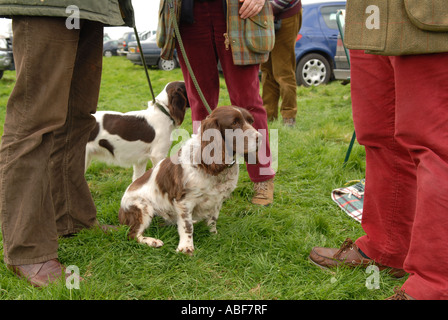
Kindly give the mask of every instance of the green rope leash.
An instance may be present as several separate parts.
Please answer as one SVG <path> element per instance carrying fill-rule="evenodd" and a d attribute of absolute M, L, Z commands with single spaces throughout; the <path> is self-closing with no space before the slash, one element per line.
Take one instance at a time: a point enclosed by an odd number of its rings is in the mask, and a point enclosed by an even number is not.
<path fill-rule="evenodd" d="M 170 17 L 171 22 L 174 26 L 175 32 L 179 45 L 180 49 L 186 65 L 195 87 L 204 105 L 210 114 L 212 111 L 201 90 L 199 86 L 196 78 L 190 64 L 184 48 L 179 29 L 174 13 L 174 8 L 172 0 L 169 1 L 169 6 L 171 15 L 171 19 Z"/>

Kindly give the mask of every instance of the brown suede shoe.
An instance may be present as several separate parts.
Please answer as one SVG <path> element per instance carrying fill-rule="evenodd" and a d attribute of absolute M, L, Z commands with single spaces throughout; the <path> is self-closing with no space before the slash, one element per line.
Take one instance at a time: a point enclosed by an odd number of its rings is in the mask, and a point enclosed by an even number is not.
<path fill-rule="evenodd" d="M 377 263 L 373 260 L 362 256 L 357 246 L 351 239 L 347 238 L 342 245 L 340 249 L 331 248 L 315 247 L 312 250 L 309 256 L 310 261 L 322 268 L 332 268 L 340 266 L 357 267 L 367 267 L 372 264 L 378 266 L 379 270 L 389 269 L 389 273 L 396 278 L 401 278 L 406 275 L 405 271 L 401 269 L 390 268 L 386 266 Z"/>
<path fill-rule="evenodd" d="M 31 284 L 36 287 L 43 287 L 47 286 L 52 283 L 65 279 L 66 275 L 65 272 L 65 268 L 57 259 L 53 259 L 43 263 L 20 265 L 7 265 L 8 268 L 20 278 L 24 278 Z"/>
<path fill-rule="evenodd" d="M 398 287 L 397 286 L 394 290 L 395 294 L 385 299 L 386 300 L 416 300 L 416 299 L 409 295 L 405 293 L 405 291 Z"/>
<path fill-rule="evenodd" d="M 273 201 L 274 189 L 274 180 L 273 178 L 271 179 L 266 181 L 254 183 L 254 195 L 251 201 L 253 204 L 265 206 L 271 205 Z"/>

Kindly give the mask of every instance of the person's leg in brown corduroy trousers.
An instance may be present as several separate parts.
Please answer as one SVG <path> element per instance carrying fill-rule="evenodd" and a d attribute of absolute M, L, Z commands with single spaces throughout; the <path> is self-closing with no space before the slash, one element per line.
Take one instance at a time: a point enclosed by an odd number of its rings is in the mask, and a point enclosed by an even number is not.
<path fill-rule="evenodd" d="M 296 78 L 295 74 L 296 64 L 294 51 L 297 35 L 300 29 L 302 15 L 301 12 L 294 16 L 281 20 L 281 28 L 276 33 L 276 40 L 274 48 L 271 52 L 267 62 L 261 64 L 262 78 L 262 93 L 263 105 L 267 112 L 269 122 L 278 118 L 279 107 L 283 119 L 286 124 L 292 124 L 295 120 L 297 113 Z"/>
<path fill-rule="evenodd" d="M 17 72 L 17 81 L 7 105 L 7 111 L 0 151 L 0 219 L 2 228 L 4 257 L 5 263 L 11 266 L 41 264 L 57 258 L 58 236 L 73 233 L 96 224 L 96 209 L 84 176 L 85 147 L 91 130 L 96 123 L 92 115 L 96 110 L 101 78 L 103 24 L 81 20 L 80 29 L 67 29 L 63 18 L 40 17 L 13 17 L 13 46 Z"/>

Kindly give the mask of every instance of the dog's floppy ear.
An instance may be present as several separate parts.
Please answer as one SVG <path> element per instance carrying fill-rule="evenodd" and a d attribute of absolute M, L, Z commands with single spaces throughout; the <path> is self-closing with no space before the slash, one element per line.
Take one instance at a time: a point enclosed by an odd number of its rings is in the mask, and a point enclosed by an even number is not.
<path fill-rule="evenodd" d="M 219 123 L 217 118 L 209 116 L 201 122 L 201 130 L 200 134 L 201 140 L 201 167 L 208 173 L 213 175 L 217 175 L 224 170 L 228 166 L 225 162 L 225 144 L 220 128 Z"/>
<path fill-rule="evenodd" d="M 184 119 L 185 114 L 185 110 L 189 107 L 189 103 L 184 82 L 178 82 L 169 87 L 167 91 L 168 95 L 168 107 L 170 111 L 171 116 L 175 121 L 177 125 L 181 125 Z"/>
<path fill-rule="evenodd" d="M 240 111 L 242 114 L 246 122 L 247 122 L 251 125 L 253 125 L 254 121 L 254 118 L 252 114 L 247 110 L 243 108 L 237 107 Z"/>

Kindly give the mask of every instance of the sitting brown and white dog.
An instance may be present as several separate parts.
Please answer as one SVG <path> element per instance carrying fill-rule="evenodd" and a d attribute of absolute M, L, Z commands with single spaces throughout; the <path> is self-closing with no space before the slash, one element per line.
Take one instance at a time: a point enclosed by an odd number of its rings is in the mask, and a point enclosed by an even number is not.
<path fill-rule="evenodd" d="M 172 131 L 177 127 L 181 125 L 184 119 L 186 110 L 189 106 L 185 85 L 183 81 L 175 81 L 167 84 L 164 89 L 155 99 L 155 104 L 150 101 L 146 110 L 133 111 L 125 113 L 110 111 L 99 111 L 94 115 L 97 121 L 96 126 L 92 132 L 86 147 L 85 171 L 93 159 L 123 167 L 133 167 L 133 181 L 144 174 L 149 160 L 155 165 L 167 156 L 172 143 L 170 139 Z"/>
<path fill-rule="evenodd" d="M 247 110 L 232 106 L 224 106 L 216 109 L 202 122 L 197 134 L 193 134 L 181 147 L 176 155 L 164 159 L 129 186 L 122 198 L 119 213 L 119 222 L 130 227 L 128 237 L 152 247 L 159 247 L 163 245 L 162 240 L 143 236 L 144 231 L 148 228 L 154 216 L 161 216 L 169 223 L 177 223 L 179 239 L 177 251 L 189 254 L 194 252 L 193 235 L 193 223 L 198 221 L 205 220 L 211 232 L 217 233 L 216 225 L 220 210 L 224 201 L 236 187 L 239 173 L 239 166 L 236 162 L 237 157 L 243 156 L 247 159 L 252 156 L 255 164 L 258 147 L 261 142 L 261 135 L 252 125 L 254 120 L 252 116 Z"/>

